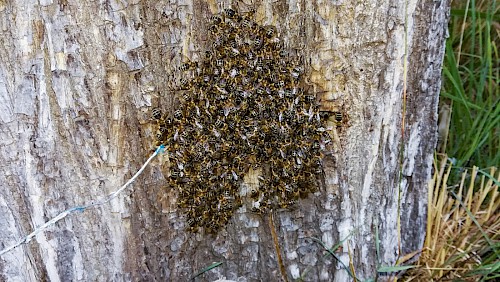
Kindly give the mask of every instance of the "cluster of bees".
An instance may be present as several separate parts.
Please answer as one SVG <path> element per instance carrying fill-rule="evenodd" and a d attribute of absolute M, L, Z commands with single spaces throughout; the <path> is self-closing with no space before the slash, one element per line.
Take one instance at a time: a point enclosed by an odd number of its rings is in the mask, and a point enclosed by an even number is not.
<path fill-rule="evenodd" d="M 211 46 L 204 52 L 204 58 L 197 62 L 187 61 L 180 66 L 183 76 L 178 86 L 182 96 L 177 110 L 171 114 L 164 114 L 157 108 L 152 113 L 157 129 L 155 146 L 165 145 L 169 160 L 169 184 L 178 189 L 178 207 L 187 215 L 187 229 L 193 233 L 202 228 L 209 233 L 215 233 L 228 222 L 235 210 L 249 202 L 251 211 L 260 213 L 290 207 L 316 189 L 318 176 L 322 173 L 322 151 L 329 139 L 316 103 L 316 97 L 304 91 L 302 77 L 304 70 L 300 63 L 284 49 L 274 26 L 262 26 L 253 21 L 251 13 L 241 14 L 231 9 L 226 9 L 220 14 L 212 16 L 209 29 Z M 243 177 L 250 171 L 259 171 L 258 188 L 242 190 Z"/>

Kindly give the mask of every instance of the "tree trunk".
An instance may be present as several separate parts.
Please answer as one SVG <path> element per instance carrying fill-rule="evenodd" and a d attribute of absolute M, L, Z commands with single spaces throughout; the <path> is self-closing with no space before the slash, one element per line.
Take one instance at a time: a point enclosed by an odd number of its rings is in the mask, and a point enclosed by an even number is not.
<path fill-rule="evenodd" d="M 305 281 L 350 281 L 347 271 L 311 237 L 319 239 L 329 248 L 344 240 L 336 254 L 347 267 L 351 256 L 356 275 L 360 279 L 376 278 L 379 265 L 393 265 L 399 257 L 422 247 L 425 234 L 427 183 L 431 175 L 433 153 L 436 141 L 437 106 L 449 1 L 290 1 L 248 1 L 233 6 L 240 12 L 256 9 L 256 22 L 263 25 L 275 25 L 288 50 L 306 58 L 306 78 L 324 110 L 341 111 L 346 119 L 330 132 L 333 142 L 324 160 L 324 182 L 315 194 L 299 202 L 296 208 L 263 216 L 240 210 L 216 236 L 184 232 L 185 220 L 176 206 L 176 190 L 166 188 L 165 157 L 160 154 L 126 192 L 104 205 L 68 216 L 36 236 L 34 240 L 2 255 L 0 262 L 0 281 L 185 281 L 213 262 L 224 263 L 200 276 L 203 281 L 213 281 L 220 277 L 241 281 L 292 281 L 302 276 Z M 153 152 L 154 134 L 150 114 L 153 107 L 176 109 L 171 82 L 178 78 L 178 66 L 187 58 L 198 60 L 207 44 L 207 32 L 210 15 L 230 6 L 231 1 L 38 1 L 0 1 L 0 117 L 1 121 L 0 222 L 0 249 L 7 248 L 64 210 L 97 200 L 116 190 L 132 176 Z"/>

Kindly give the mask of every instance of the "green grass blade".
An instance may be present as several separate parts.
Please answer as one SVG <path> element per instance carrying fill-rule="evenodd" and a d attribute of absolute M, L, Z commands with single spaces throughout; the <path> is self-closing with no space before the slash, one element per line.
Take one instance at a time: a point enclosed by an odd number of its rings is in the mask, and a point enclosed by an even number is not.
<path fill-rule="evenodd" d="M 197 277 L 205 273 L 206 272 L 211 270 L 223 264 L 223 262 L 216 262 L 211 265 L 205 268 L 200 271 L 190 279 L 193 280 Z"/>
<path fill-rule="evenodd" d="M 332 246 L 332 248 L 328 248 L 321 240 L 313 237 L 307 237 L 311 239 L 322 246 L 328 253 L 330 255 L 334 257 L 336 261 L 340 263 L 341 265 L 351 278 L 355 279 L 355 281 L 359 281 L 351 272 L 349 268 L 340 260 L 334 252 L 339 246 L 353 234 L 351 233 L 350 235 L 336 245 L 334 246 L 338 246 L 334 249 Z M 303 279 L 302 275 L 301 278 L 302 279 Z"/>
<path fill-rule="evenodd" d="M 382 266 L 377 269 L 377 272 L 382 273 L 384 273 L 397 272 L 414 268 L 418 267 L 414 265 L 406 265 L 404 266 Z"/>

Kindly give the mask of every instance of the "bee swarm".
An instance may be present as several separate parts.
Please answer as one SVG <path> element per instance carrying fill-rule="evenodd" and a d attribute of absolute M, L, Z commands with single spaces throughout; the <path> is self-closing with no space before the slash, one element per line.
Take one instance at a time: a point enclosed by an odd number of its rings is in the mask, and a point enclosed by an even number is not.
<path fill-rule="evenodd" d="M 283 49 L 274 26 L 260 26 L 253 21 L 251 13 L 239 14 L 231 9 L 226 9 L 222 14 L 212 16 L 209 30 L 211 46 L 205 53 L 205 59 L 199 62 L 185 62 L 180 68 L 184 75 L 179 88 L 183 94 L 179 108 L 171 116 L 162 114 L 159 109 L 153 110 L 153 117 L 157 123 L 156 146 L 165 145 L 170 163 L 170 185 L 178 189 L 178 206 L 187 215 L 187 230 L 194 232 L 203 227 L 207 233 L 215 233 L 228 222 L 235 210 L 242 206 L 243 202 L 240 190 L 244 175 L 251 169 L 260 169 L 259 188 L 250 190 L 245 196 L 252 202 L 252 212 L 263 212 L 289 207 L 315 190 L 317 176 L 322 173 L 322 151 L 329 138 L 322 124 L 315 96 L 305 93 L 301 87 L 303 67 Z"/>

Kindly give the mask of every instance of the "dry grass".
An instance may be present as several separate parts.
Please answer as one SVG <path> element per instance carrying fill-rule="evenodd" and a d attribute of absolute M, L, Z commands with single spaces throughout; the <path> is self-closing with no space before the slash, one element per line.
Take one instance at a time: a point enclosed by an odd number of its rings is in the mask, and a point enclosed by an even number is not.
<path fill-rule="evenodd" d="M 492 168 L 487 172 L 482 171 L 475 167 L 462 173 L 461 181 L 455 186 L 448 186 L 448 180 L 452 167 L 445 155 L 440 163 L 435 162 L 435 172 L 432 180 L 429 185 L 428 214 L 427 234 L 425 243 L 418 263 L 419 267 L 411 270 L 405 276 L 405 281 L 485 281 L 497 278 L 500 272 L 500 213 L 498 209 L 500 205 L 499 181 L 500 173 L 497 168 Z"/>

